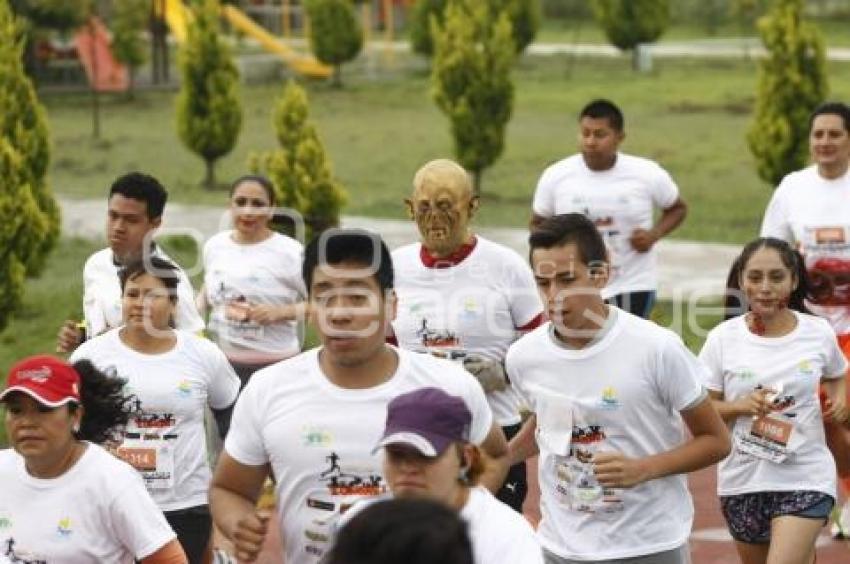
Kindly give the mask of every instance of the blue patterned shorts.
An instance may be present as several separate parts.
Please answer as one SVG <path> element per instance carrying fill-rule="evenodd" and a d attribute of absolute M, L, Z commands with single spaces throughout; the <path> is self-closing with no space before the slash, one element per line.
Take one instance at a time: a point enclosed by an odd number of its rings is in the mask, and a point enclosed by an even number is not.
<path fill-rule="evenodd" d="M 740 542 L 759 544 L 770 543 L 771 523 L 772 519 L 783 516 L 794 516 L 806 518 L 827 520 L 835 502 L 834 498 L 821 492 L 811 491 L 790 491 L 786 492 L 762 492 L 720 497 L 721 509 L 733 538 Z"/>

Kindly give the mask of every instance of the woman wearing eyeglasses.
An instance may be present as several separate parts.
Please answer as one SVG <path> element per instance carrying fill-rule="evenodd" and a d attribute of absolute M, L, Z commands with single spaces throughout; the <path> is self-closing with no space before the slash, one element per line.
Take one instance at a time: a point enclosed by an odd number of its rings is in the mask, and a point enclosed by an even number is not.
<path fill-rule="evenodd" d="M 227 356 L 243 383 L 258 369 L 293 355 L 301 350 L 296 321 L 303 316 L 305 290 L 301 276 L 302 244 L 270 229 L 275 201 L 274 187 L 266 177 L 247 175 L 236 180 L 230 189 L 230 207 L 233 229 L 221 232 L 209 239 L 203 248 L 204 287 L 199 294 L 199 310 L 210 309 L 208 327 L 213 337 Z"/>

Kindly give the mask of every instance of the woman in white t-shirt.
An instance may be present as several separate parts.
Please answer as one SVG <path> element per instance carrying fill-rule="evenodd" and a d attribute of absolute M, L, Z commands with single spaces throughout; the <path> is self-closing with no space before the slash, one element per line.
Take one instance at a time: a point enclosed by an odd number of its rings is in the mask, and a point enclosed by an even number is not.
<path fill-rule="evenodd" d="M 85 342 L 72 354 L 72 360 L 87 359 L 102 370 L 127 381 L 125 389 L 135 396 L 129 421 L 126 427 L 117 453 L 139 471 L 151 495 L 176 533 L 191 563 L 201 562 L 210 537 L 211 525 L 207 494 L 211 477 L 204 428 L 206 408 L 225 413 L 235 403 L 240 383 L 223 353 L 211 342 L 199 336 L 173 329 L 173 316 L 176 303 L 177 266 L 162 259 L 149 256 L 146 261 L 128 265 L 119 272 L 122 291 L 122 312 L 124 325 Z"/>
<path fill-rule="evenodd" d="M 848 418 L 844 381 L 847 365 L 828 322 L 807 313 L 803 302 L 809 292 L 803 258 L 781 239 L 761 238 L 746 245 L 730 271 L 725 320 L 710 332 L 699 357 L 708 368 L 705 383 L 720 414 L 733 431 L 733 451 L 718 467 L 718 490 L 723 511 L 743 564 L 764 564 L 781 555 L 782 562 L 808 564 L 814 556 L 815 540 L 836 502 L 836 466 L 824 439 L 823 420 L 845 423 Z M 827 394 L 825 413 L 821 411 L 817 390 L 820 383 Z"/>
<path fill-rule="evenodd" d="M 233 229 L 216 234 L 207 241 L 203 248 L 204 286 L 198 297 L 199 310 L 204 311 L 210 306 L 209 330 L 230 361 L 244 384 L 255 371 L 301 352 L 297 322 L 303 318 L 305 290 L 301 276 L 302 245 L 293 239 L 275 232 L 269 227 L 275 204 L 275 191 L 269 180 L 262 176 L 250 175 L 237 179 L 231 187 L 230 206 Z"/>
<path fill-rule="evenodd" d="M 73 366 L 55 357 L 40 355 L 21 360 L 12 367 L 0 399 L 5 408 L 5 427 L 12 449 L 0 450 L 0 562 L 60 562 L 68 564 L 130 564 L 136 561 L 146 564 L 185 564 L 187 559 L 171 528 L 134 470 L 96 444 L 108 442 L 128 420 L 128 398 L 123 391 L 123 381 L 111 378 L 99 371 L 88 361 L 78 361 Z"/>
<path fill-rule="evenodd" d="M 377 447 L 384 449 L 384 477 L 394 498 L 423 498 L 438 501 L 457 511 L 462 519 L 468 524 L 475 564 L 543 564 L 542 550 L 529 523 L 519 514 L 493 496 L 488 490 L 477 483 L 484 470 L 484 462 L 478 447 L 468 442 L 472 416 L 464 401 L 437 388 L 427 387 L 398 396 L 388 404 L 385 429 Z M 356 504 L 343 517 L 345 523 L 354 515 L 380 497 Z"/>

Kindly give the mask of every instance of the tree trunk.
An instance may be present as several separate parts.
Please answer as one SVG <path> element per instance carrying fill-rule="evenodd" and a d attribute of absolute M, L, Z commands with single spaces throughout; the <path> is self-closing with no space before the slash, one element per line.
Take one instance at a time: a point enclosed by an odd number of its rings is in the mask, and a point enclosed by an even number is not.
<path fill-rule="evenodd" d="M 215 187 L 215 171 L 214 169 L 215 159 L 205 158 L 206 172 L 204 182 L 204 187 L 212 191 Z"/>
<path fill-rule="evenodd" d="M 481 189 L 483 173 L 483 169 L 476 169 L 472 171 L 473 179 L 473 192 L 475 197 L 480 197 L 481 193 Z"/>
<path fill-rule="evenodd" d="M 334 66 L 332 78 L 332 86 L 336 88 L 342 88 L 342 78 L 341 63 Z"/>

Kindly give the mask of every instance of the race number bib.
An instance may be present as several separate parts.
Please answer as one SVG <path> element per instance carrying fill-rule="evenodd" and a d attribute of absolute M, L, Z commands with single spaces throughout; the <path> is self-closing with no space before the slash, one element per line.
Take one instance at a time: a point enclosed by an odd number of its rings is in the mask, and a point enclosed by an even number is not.
<path fill-rule="evenodd" d="M 174 487 L 174 454 L 173 445 L 168 441 L 125 441 L 124 445 L 116 450 L 119 457 L 140 472 L 149 490 L 167 490 Z"/>
<path fill-rule="evenodd" d="M 766 460 L 776 463 L 781 463 L 785 461 L 790 453 L 794 450 L 799 442 L 794 432 L 793 423 L 769 415 L 752 419 L 748 427 L 746 420 L 738 424 L 739 429 L 736 433 L 736 447 L 738 451 L 760 459 Z"/>

